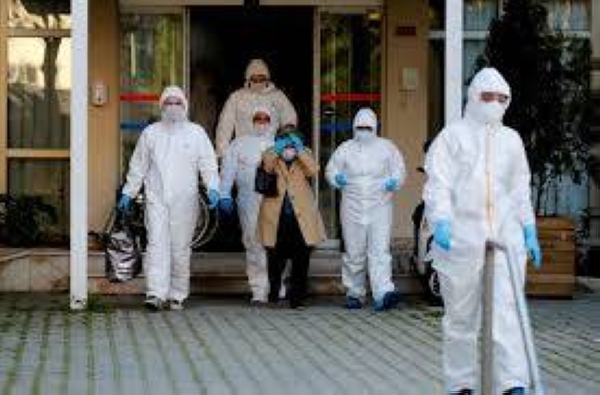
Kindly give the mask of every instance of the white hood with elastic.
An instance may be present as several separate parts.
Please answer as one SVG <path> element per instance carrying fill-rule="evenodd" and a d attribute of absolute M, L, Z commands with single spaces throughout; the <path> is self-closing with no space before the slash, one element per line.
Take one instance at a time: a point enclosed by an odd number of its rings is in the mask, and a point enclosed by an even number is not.
<path fill-rule="evenodd" d="M 256 59 L 252 59 L 249 63 L 246 69 L 245 74 L 245 80 L 248 81 L 252 75 L 262 75 L 266 76 L 267 80 L 270 80 L 270 72 L 268 67 L 264 60 L 258 58 Z"/>
<path fill-rule="evenodd" d="M 482 68 L 473 78 L 468 90 L 468 101 L 465 110 L 465 116 L 478 122 L 485 123 L 489 121 L 486 108 L 491 105 L 501 107 L 500 111 L 503 117 L 510 103 L 511 91 L 510 87 L 501 74 L 494 68 Z M 505 103 L 501 104 L 497 102 L 485 103 L 480 100 L 481 93 L 488 92 L 498 93 L 510 97 Z"/>
<path fill-rule="evenodd" d="M 368 126 L 373 130 L 375 135 L 377 134 L 377 116 L 373 110 L 369 108 L 361 108 L 356 114 L 353 120 L 353 132 L 356 133 L 357 127 L 364 126 Z"/>
<path fill-rule="evenodd" d="M 183 101 L 185 113 L 187 119 L 189 104 L 184 92 L 180 87 L 173 85 L 165 87 L 159 99 L 159 107 L 162 109 L 164 103 L 167 99 L 171 97 L 179 99 Z"/>

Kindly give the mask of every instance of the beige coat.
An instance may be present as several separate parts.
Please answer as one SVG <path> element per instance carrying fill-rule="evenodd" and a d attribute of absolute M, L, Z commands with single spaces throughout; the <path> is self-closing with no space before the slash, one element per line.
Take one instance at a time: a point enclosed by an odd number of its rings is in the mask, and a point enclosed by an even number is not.
<path fill-rule="evenodd" d="M 257 234 L 259 240 L 265 247 L 274 247 L 276 242 L 279 219 L 285 195 L 287 193 L 291 202 L 301 231 L 306 243 L 311 246 L 318 244 L 326 238 L 325 231 L 321 216 L 308 179 L 315 176 L 319 170 L 319 166 L 313 158 L 311 151 L 307 149 L 300 153 L 289 169 L 283 160 L 272 150 L 266 151 L 263 155 L 263 163 L 266 171 L 277 173 L 277 183 L 278 195 L 274 197 L 263 197 L 258 219 Z"/>

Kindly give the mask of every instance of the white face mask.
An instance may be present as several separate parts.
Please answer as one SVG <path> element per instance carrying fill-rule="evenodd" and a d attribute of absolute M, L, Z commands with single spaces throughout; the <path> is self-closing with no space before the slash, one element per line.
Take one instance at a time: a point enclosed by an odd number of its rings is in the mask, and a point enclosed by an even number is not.
<path fill-rule="evenodd" d="M 267 85 L 268 87 L 268 82 L 266 81 L 264 82 L 250 82 L 249 85 L 251 91 L 256 92 L 261 92 L 266 89 Z"/>
<path fill-rule="evenodd" d="M 358 130 L 356 131 L 355 132 L 355 138 L 360 142 L 364 142 L 369 140 L 375 136 L 373 132 L 362 130 Z"/>
<path fill-rule="evenodd" d="M 255 133 L 259 134 L 260 135 L 265 135 L 270 133 L 271 131 L 271 126 L 268 124 L 261 124 L 255 123 L 253 126 Z"/>
<path fill-rule="evenodd" d="M 297 153 L 295 148 L 286 148 L 282 153 L 282 158 L 287 162 L 293 161 L 297 154 Z"/>
<path fill-rule="evenodd" d="M 163 106 L 162 113 L 162 119 L 166 121 L 173 122 L 180 122 L 185 120 L 185 112 L 183 106 L 177 105 L 168 104 Z"/>
<path fill-rule="evenodd" d="M 495 124 L 501 123 L 506 109 L 504 105 L 496 101 L 493 101 L 488 103 L 480 102 L 478 108 L 480 114 L 485 122 Z"/>

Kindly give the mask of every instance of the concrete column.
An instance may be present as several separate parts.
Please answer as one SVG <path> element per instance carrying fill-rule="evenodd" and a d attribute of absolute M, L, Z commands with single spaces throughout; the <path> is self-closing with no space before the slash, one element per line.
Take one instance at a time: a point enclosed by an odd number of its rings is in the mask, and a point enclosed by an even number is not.
<path fill-rule="evenodd" d="M 463 0 L 446 0 L 445 41 L 445 116 L 446 124 L 460 118 L 462 114 L 463 56 L 463 8 L 464 4 Z"/>
<path fill-rule="evenodd" d="M 77 310 L 85 308 L 87 300 L 87 275 L 88 253 L 87 241 L 88 223 L 88 0 L 71 0 L 72 26 L 72 90 L 71 94 L 70 179 L 70 307 Z"/>

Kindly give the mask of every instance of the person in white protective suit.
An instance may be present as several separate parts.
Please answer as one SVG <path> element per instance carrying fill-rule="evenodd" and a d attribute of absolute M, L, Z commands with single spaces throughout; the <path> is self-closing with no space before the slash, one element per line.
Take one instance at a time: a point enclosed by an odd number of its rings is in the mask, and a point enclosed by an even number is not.
<path fill-rule="evenodd" d="M 297 126 L 297 114 L 293 106 L 285 94 L 279 89 L 274 84 L 270 79 L 270 71 L 263 59 L 252 59 L 246 69 L 244 86 L 231 94 L 227 100 L 219 117 L 216 134 L 216 149 L 218 157 L 222 157 L 233 138 L 251 134 L 253 130 L 252 118 L 253 112 L 257 107 L 267 107 L 271 114 L 271 124 L 274 133 L 278 128 L 289 124 Z"/>
<path fill-rule="evenodd" d="M 435 139 L 426 157 L 425 167 L 427 178 L 423 194 L 427 220 L 434 228 L 434 240 L 432 251 L 435 267 L 439 274 L 445 313 L 442 324 L 444 337 L 443 360 L 447 391 L 452 394 L 472 394 L 478 382 L 477 342 L 481 319 L 482 279 L 486 239 L 493 239 L 505 244 L 515 259 L 509 261 L 515 265 L 524 286 L 526 256 L 529 251 L 537 268 L 541 263 L 541 253 L 536 233 L 535 218 L 530 199 L 530 172 L 523 144 L 517 132 L 503 125 L 502 120 L 510 102 L 511 92 L 509 85 L 496 69 L 486 68 L 475 74 L 468 90 L 468 100 L 463 118 L 445 127 Z M 497 392 L 512 395 L 523 394 L 530 381 L 524 345 L 519 324 L 515 298 L 511 288 L 508 267 L 509 259 L 499 250 L 494 256 L 493 335 Z"/>
<path fill-rule="evenodd" d="M 237 201 L 238 213 L 242 230 L 242 240 L 246 250 L 246 270 L 252 294 L 251 304 L 258 304 L 267 303 L 269 284 L 266 251 L 257 238 L 256 230 L 259 210 L 263 196 L 255 191 L 255 183 L 256 169 L 260 164 L 263 152 L 273 146 L 275 130 L 271 123 L 271 113 L 267 107 L 257 107 L 252 115 L 253 130 L 250 134 L 235 138 L 226 150 L 222 164 L 221 177 L 221 194 L 220 207 L 227 213 L 231 213 L 233 209 L 233 200 L 231 196 L 231 191 L 234 181 L 237 187 Z"/>
<path fill-rule="evenodd" d="M 340 212 L 343 237 L 346 251 L 343 256 L 342 277 L 343 283 L 346 288 L 346 308 L 357 309 L 362 307 L 366 293 L 365 281 L 367 268 L 374 302 L 374 310 L 381 311 L 395 307 L 399 302 L 399 295 L 392 281 L 392 270 L 390 245 L 393 217 L 393 194 L 399 190 L 405 178 L 405 168 L 402 156 L 391 141 L 377 136 L 378 121 L 375 112 L 369 108 L 362 108 L 356 114 L 353 121 L 354 138 L 341 144 L 334 152 L 326 167 L 326 178 L 332 186 L 343 191 Z"/>
<path fill-rule="evenodd" d="M 159 310 L 165 307 L 175 310 L 182 310 L 184 300 L 188 297 L 189 289 L 191 243 L 199 211 L 199 173 L 207 189 L 210 209 L 216 207 L 219 197 L 219 181 L 216 157 L 211 143 L 202 127 L 187 120 L 188 101 L 180 87 L 170 86 L 165 88 L 160 98 L 161 120 L 150 125 L 141 133 L 130 161 L 127 177 L 118 206 L 122 210 L 126 209 L 144 184 L 146 197 L 145 220 L 148 236 L 148 242 L 144 265 L 147 283 L 146 307 L 151 310 Z"/>

